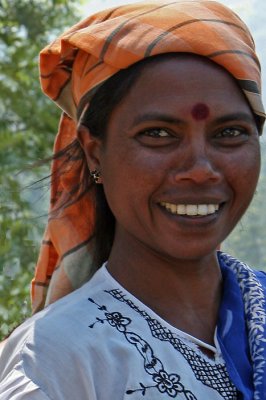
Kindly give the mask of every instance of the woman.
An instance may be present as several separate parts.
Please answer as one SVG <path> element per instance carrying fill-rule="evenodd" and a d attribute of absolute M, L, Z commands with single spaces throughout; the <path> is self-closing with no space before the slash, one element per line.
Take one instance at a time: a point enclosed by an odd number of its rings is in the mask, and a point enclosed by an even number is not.
<path fill-rule="evenodd" d="M 33 286 L 33 304 L 36 312 L 45 304 L 54 303 L 27 321 L 12 334 L 0 359 L 1 399 L 140 399 L 263 399 L 266 391 L 265 302 L 266 276 L 216 250 L 245 212 L 253 196 L 259 175 L 260 163 L 259 139 L 265 118 L 260 91 L 260 72 L 252 38 L 244 23 L 231 11 L 217 2 L 199 1 L 139 3 L 102 12 L 76 25 L 41 52 L 41 78 L 44 91 L 65 110 L 56 144 L 53 168 L 51 214 Z M 48 293 L 43 289 L 49 284 Z"/>

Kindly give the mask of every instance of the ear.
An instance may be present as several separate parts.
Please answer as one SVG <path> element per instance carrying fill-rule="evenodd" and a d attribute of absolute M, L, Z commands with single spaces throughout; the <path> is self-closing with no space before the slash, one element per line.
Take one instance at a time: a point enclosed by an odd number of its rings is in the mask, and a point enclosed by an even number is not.
<path fill-rule="evenodd" d="M 100 165 L 100 155 L 102 144 L 102 142 L 98 139 L 92 136 L 89 129 L 85 126 L 81 124 L 80 124 L 77 129 L 77 137 L 84 152 L 86 157 L 87 163 L 89 167 L 90 171 L 97 170 L 101 170 Z"/>

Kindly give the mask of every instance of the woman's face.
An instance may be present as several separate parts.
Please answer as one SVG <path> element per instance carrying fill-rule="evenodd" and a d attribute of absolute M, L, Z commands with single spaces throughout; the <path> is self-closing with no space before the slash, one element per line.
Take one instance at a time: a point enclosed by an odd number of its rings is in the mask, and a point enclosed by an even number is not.
<path fill-rule="evenodd" d="M 132 241 L 163 255 L 173 258 L 184 259 L 195 259 L 212 253 L 236 225 L 250 203 L 257 183 L 260 166 L 260 151 L 258 134 L 252 113 L 244 96 L 231 76 L 225 71 L 209 61 L 189 55 L 163 59 L 146 67 L 131 90 L 113 112 L 108 126 L 106 140 L 99 148 L 99 166 L 108 203 L 117 221 L 116 240 L 123 236 L 123 240 Z"/>

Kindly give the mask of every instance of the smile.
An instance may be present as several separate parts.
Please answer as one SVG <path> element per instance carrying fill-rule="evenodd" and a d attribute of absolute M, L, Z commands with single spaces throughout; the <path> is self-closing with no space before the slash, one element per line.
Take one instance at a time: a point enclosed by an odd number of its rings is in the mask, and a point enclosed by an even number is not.
<path fill-rule="evenodd" d="M 218 204 L 201 204 L 195 205 L 197 204 L 176 204 L 164 202 L 160 202 L 159 204 L 172 214 L 178 215 L 199 216 L 206 216 L 214 213 L 219 210 L 220 205 Z"/>

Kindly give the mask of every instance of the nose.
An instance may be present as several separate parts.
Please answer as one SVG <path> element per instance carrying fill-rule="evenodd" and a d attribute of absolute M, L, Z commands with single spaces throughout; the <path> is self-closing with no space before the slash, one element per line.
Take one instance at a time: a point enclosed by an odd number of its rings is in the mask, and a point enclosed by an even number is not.
<path fill-rule="evenodd" d="M 209 182 L 214 183 L 218 183 L 221 179 L 221 171 L 218 170 L 217 165 L 217 157 L 208 150 L 205 144 L 200 145 L 198 141 L 196 145 L 190 145 L 185 149 L 183 149 L 181 157 L 177 157 L 176 162 L 176 167 L 174 171 L 174 179 L 176 182 L 179 181 L 190 180 L 197 184 L 203 184 Z"/>

